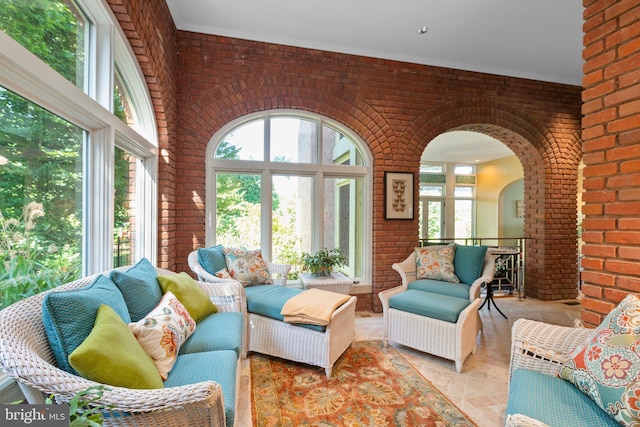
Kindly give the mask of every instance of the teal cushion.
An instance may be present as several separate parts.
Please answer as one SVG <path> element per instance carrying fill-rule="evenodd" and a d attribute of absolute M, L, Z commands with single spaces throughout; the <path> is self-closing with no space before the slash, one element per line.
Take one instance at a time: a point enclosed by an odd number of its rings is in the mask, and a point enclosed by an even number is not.
<path fill-rule="evenodd" d="M 131 320 L 124 298 L 112 280 L 100 274 L 87 286 L 81 289 L 48 293 L 43 300 L 42 309 L 43 324 L 58 367 L 68 372 L 78 375 L 77 371 L 69 364 L 68 357 L 90 334 L 94 326 L 98 309 L 102 303 L 109 306 L 128 324 Z"/>
<path fill-rule="evenodd" d="M 197 323 L 197 329 L 180 347 L 179 354 L 185 354 L 218 350 L 234 350 L 239 358 L 242 346 L 242 339 L 244 332 L 244 323 L 242 313 L 238 312 L 220 312 L 208 316 Z"/>
<path fill-rule="evenodd" d="M 430 279 L 418 279 L 408 284 L 408 289 L 428 292 L 460 298 L 469 299 L 469 292 L 470 286 L 463 283 L 453 283 Z"/>
<path fill-rule="evenodd" d="M 595 426 L 601 427 L 612 426 L 620 427 L 619 423 L 602 410 L 595 402 L 567 381 L 535 371 L 526 369 L 516 369 L 513 373 L 509 388 L 509 394 L 506 414 L 522 414 L 543 422 L 550 426 L 574 427 Z"/>
<path fill-rule="evenodd" d="M 468 299 L 460 298 L 416 290 L 408 290 L 392 296 L 389 300 L 389 307 L 391 308 L 453 323 L 457 322 L 459 315 L 470 303 Z"/>
<path fill-rule="evenodd" d="M 234 425 L 235 413 L 236 383 L 237 363 L 236 353 L 231 350 L 221 350 L 180 355 L 169 374 L 168 378 L 164 383 L 165 387 L 172 387 L 206 381 L 214 381 L 221 385 L 223 396 L 226 419 L 226 426 L 231 427 Z"/>
<path fill-rule="evenodd" d="M 484 260 L 487 250 L 487 246 L 473 246 L 457 245 L 454 260 L 454 272 L 461 282 L 470 285 L 482 275 Z"/>
<path fill-rule="evenodd" d="M 223 253 L 223 245 L 218 245 L 208 248 L 199 248 L 197 252 L 199 264 L 204 268 L 204 270 L 213 275 L 219 271 L 227 268 L 226 261 L 225 257 Z"/>
<path fill-rule="evenodd" d="M 305 290 L 291 288 L 283 286 L 265 285 L 257 285 L 245 288 L 246 299 L 247 303 L 247 311 L 251 313 L 257 314 L 274 319 L 283 321 L 284 317 L 280 313 L 285 303 L 292 297 L 304 291 Z M 300 326 L 319 331 L 326 331 L 324 326 L 301 324 L 294 324 Z"/>
<path fill-rule="evenodd" d="M 157 272 L 153 265 L 144 257 L 136 264 L 124 272 L 120 271 L 112 271 L 110 276 L 122 294 L 126 303 L 132 321 L 136 322 L 142 319 L 158 305 L 162 297 L 162 291 L 157 281 Z"/>

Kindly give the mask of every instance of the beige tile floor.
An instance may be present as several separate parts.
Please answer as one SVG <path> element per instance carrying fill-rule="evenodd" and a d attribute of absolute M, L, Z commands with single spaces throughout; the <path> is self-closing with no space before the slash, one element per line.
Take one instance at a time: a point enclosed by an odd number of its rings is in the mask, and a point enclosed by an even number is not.
<path fill-rule="evenodd" d="M 493 308 L 488 311 L 486 305 L 480 312 L 484 327 L 483 333 L 479 334 L 476 354 L 469 356 L 464 365 L 462 373 L 457 373 L 453 362 L 413 350 L 391 343 L 417 370 L 481 427 L 495 427 L 504 425 L 504 415 L 507 399 L 511 325 L 519 318 L 526 318 L 560 325 L 571 326 L 580 315 L 581 306 L 572 301 L 544 302 L 528 298 L 519 300 L 515 297 L 495 298 L 496 303 L 509 319 L 505 319 Z M 356 340 L 367 340 L 382 339 L 383 333 L 382 314 L 359 312 L 356 316 Z M 243 363 L 241 378 L 238 427 L 252 427 L 251 412 L 249 359 Z"/>

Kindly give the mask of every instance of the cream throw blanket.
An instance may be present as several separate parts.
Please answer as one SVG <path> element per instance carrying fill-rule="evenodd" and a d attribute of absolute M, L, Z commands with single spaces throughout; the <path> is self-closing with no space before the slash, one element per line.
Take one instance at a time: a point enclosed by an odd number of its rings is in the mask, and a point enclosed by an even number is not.
<path fill-rule="evenodd" d="M 314 288 L 312 288 L 302 292 L 291 298 L 284 304 L 280 314 L 284 316 L 284 321 L 290 323 L 300 323 L 324 326 L 328 325 L 335 310 L 350 299 L 350 295 L 346 295 Z"/>

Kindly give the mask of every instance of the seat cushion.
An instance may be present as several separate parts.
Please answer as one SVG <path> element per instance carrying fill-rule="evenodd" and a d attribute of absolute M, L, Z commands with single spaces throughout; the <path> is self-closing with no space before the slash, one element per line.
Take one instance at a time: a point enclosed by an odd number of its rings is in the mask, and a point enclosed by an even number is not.
<path fill-rule="evenodd" d="M 163 295 L 157 280 L 157 272 L 154 266 L 145 258 L 144 258 L 126 271 L 112 271 L 110 277 L 116 285 L 122 294 L 127 305 L 131 321 L 136 322 L 144 317 L 158 305 Z"/>
<path fill-rule="evenodd" d="M 284 316 L 280 314 L 284 304 L 292 297 L 304 291 L 305 290 L 291 288 L 283 286 L 263 285 L 258 285 L 245 288 L 247 304 L 247 311 L 251 313 L 257 314 L 274 319 L 284 321 Z M 323 326 L 304 324 L 295 324 L 295 325 L 309 328 L 314 330 L 323 331 L 327 329 Z"/>
<path fill-rule="evenodd" d="M 456 245 L 454 260 L 454 272 L 461 282 L 468 285 L 472 285 L 474 281 L 481 277 L 483 269 L 487 248 L 486 246 L 478 246 Z"/>
<path fill-rule="evenodd" d="M 231 350 L 221 350 L 180 355 L 177 360 L 167 379 L 164 383 L 165 387 L 171 387 L 200 382 L 205 381 L 213 381 L 221 385 L 223 394 L 224 404 L 226 419 L 226 427 L 234 426 L 235 412 L 236 386 L 237 362 L 236 353 Z"/>
<path fill-rule="evenodd" d="M 408 284 L 408 289 L 412 289 L 420 291 L 430 292 L 469 300 L 469 292 L 470 286 L 463 283 L 451 283 L 438 280 L 428 279 L 418 279 Z"/>
<path fill-rule="evenodd" d="M 69 364 L 68 357 L 87 337 L 93 329 L 98 309 L 103 304 L 109 305 L 127 324 L 131 321 L 128 309 L 123 296 L 111 279 L 100 274 L 87 286 L 81 289 L 48 293 L 43 300 L 42 311 L 43 324 L 52 350 L 54 354 L 58 367 L 66 371 L 77 375 L 76 370 Z"/>
<path fill-rule="evenodd" d="M 242 339 L 244 332 L 244 322 L 242 313 L 238 312 L 219 312 L 211 315 L 200 321 L 197 326 L 197 331 L 186 340 L 180 348 L 179 354 L 185 354 L 219 350 L 233 350 L 239 358 L 242 347 Z"/>
<path fill-rule="evenodd" d="M 526 369 L 516 369 L 513 373 L 509 388 L 509 394 L 506 414 L 522 414 L 543 422 L 550 426 L 574 427 L 595 426 L 621 426 L 591 399 L 567 381 L 535 371 Z"/>
<path fill-rule="evenodd" d="M 460 298 L 416 290 L 408 290 L 392 296 L 389 300 L 389 307 L 395 309 L 449 322 L 456 323 L 460 314 L 470 303 L 469 299 Z"/>

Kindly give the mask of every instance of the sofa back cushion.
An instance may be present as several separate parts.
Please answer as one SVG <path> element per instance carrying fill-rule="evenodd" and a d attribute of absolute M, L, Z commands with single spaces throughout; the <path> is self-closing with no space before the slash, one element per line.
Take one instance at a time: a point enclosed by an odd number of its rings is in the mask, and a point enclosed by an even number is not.
<path fill-rule="evenodd" d="M 198 261 L 204 270 L 211 274 L 219 277 L 224 275 L 226 273 L 228 274 L 225 256 L 223 252 L 223 245 L 218 245 L 208 248 L 199 248 L 197 251 Z"/>
<path fill-rule="evenodd" d="M 47 294 L 43 300 L 42 311 L 43 324 L 58 367 L 70 373 L 77 374 L 76 370 L 71 366 L 68 360 L 69 355 L 83 342 L 93 329 L 98 309 L 102 303 L 110 306 L 122 319 L 125 323 L 129 323 L 131 319 L 123 296 L 111 279 L 100 274 L 86 288 L 58 292 L 54 291 Z"/>
<path fill-rule="evenodd" d="M 459 278 L 460 282 L 470 285 L 482 275 L 485 257 L 487 252 L 487 246 L 476 246 L 456 245 L 454 260 L 453 262 L 455 275 Z"/>
<path fill-rule="evenodd" d="M 158 305 L 163 295 L 157 280 L 157 272 L 154 266 L 144 257 L 136 264 L 124 272 L 115 270 L 111 272 L 110 276 L 122 294 L 126 303 L 132 322 L 136 322 L 140 320 Z"/>

